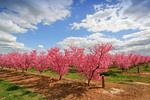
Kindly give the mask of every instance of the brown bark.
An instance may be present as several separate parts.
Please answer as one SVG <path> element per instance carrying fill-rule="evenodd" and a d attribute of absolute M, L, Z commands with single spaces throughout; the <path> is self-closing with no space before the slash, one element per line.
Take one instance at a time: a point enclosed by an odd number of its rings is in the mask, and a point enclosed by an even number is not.
<path fill-rule="evenodd" d="M 91 78 L 90 80 L 89 78 L 88 83 L 88 87 L 90 84 Z"/>
<path fill-rule="evenodd" d="M 92 71 L 92 75 L 91 75 L 89 80 L 88 81 L 88 87 L 89 85 L 91 80 L 94 74 L 94 73 L 96 70 L 97 69 L 100 67 L 98 65 L 96 69 Z"/>
<path fill-rule="evenodd" d="M 141 68 L 137 67 L 137 72 L 140 73 L 140 69 Z"/>
<path fill-rule="evenodd" d="M 24 72 L 24 69 L 22 69 L 22 72 Z"/>
<path fill-rule="evenodd" d="M 40 71 L 40 75 L 42 72 L 43 71 Z"/>
<path fill-rule="evenodd" d="M 124 68 L 122 68 L 122 72 L 124 72 Z"/>
<path fill-rule="evenodd" d="M 60 81 L 62 78 L 62 76 L 60 76 L 59 79 Z"/>

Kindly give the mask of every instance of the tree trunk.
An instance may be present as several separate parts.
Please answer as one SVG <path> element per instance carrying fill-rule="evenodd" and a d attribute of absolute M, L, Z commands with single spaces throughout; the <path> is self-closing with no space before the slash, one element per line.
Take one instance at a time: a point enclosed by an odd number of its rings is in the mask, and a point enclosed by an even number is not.
<path fill-rule="evenodd" d="M 4 66 L 1 66 L 1 70 L 3 70 Z"/>
<path fill-rule="evenodd" d="M 17 67 L 16 70 L 17 72 Z"/>
<path fill-rule="evenodd" d="M 149 67 L 148 64 L 149 63 L 147 63 L 144 68 L 145 68 L 145 69 Z"/>
<path fill-rule="evenodd" d="M 11 68 L 12 67 L 9 67 L 9 72 Z"/>
<path fill-rule="evenodd" d="M 140 73 L 140 69 L 141 68 L 137 67 L 137 72 Z"/>
<path fill-rule="evenodd" d="M 24 68 L 23 67 L 22 72 L 24 72 Z"/>
<path fill-rule="evenodd" d="M 60 81 L 62 78 L 62 76 L 60 76 L 59 79 Z"/>
<path fill-rule="evenodd" d="M 88 79 L 88 87 L 90 84 L 91 79 Z"/>
<path fill-rule="evenodd" d="M 100 67 L 98 65 L 96 69 L 92 71 L 92 75 L 91 75 L 89 80 L 88 78 L 88 87 L 89 85 L 91 80 L 94 74 L 94 73 L 96 70 L 97 69 Z"/>
<path fill-rule="evenodd" d="M 40 71 L 40 75 L 42 72 L 43 71 Z"/>
<path fill-rule="evenodd" d="M 26 73 L 27 71 L 29 69 L 26 69 Z"/>
<path fill-rule="evenodd" d="M 102 88 L 105 88 L 105 82 L 104 75 L 102 75 Z"/>
<path fill-rule="evenodd" d="M 122 68 L 122 72 L 124 72 L 124 68 Z"/>

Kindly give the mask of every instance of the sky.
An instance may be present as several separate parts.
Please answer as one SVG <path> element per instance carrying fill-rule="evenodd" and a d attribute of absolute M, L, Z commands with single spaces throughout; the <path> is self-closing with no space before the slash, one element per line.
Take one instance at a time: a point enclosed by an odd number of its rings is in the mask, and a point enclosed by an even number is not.
<path fill-rule="evenodd" d="M 4 54 L 10 52 L 16 51 L 23 52 L 29 52 L 35 49 L 39 51 L 46 50 L 51 48 L 55 46 L 59 47 L 63 50 L 64 49 L 69 49 L 68 45 L 70 45 L 87 48 L 92 47 L 96 44 L 103 44 L 108 43 L 112 44 L 115 48 L 111 53 L 132 52 L 139 53 L 143 55 L 150 55 L 150 0 L 0 0 L 0 53 Z"/>

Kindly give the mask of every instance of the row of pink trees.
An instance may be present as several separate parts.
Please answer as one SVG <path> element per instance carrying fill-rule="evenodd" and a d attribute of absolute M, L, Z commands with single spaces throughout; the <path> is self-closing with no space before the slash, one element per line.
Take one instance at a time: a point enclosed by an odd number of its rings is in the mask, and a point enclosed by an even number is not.
<path fill-rule="evenodd" d="M 119 68 L 123 70 L 121 71 L 124 71 L 124 69 L 129 69 L 129 66 L 133 65 L 135 67 L 136 65 L 137 69 L 138 74 L 140 72 L 139 69 L 139 65 L 147 63 L 150 61 L 150 56 L 143 56 L 139 54 L 132 54 L 135 52 L 132 52 L 127 55 L 126 55 L 124 51 L 123 53 L 119 54 L 116 53 L 114 56 L 114 61 L 115 65 L 119 67 Z"/>
<path fill-rule="evenodd" d="M 134 56 L 133 52 L 132 52 L 127 55 L 125 53 L 112 55 L 108 52 L 115 48 L 110 44 L 106 44 L 100 45 L 98 44 L 93 47 L 94 48 L 89 48 L 89 51 L 91 51 L 87 54 L 84 53 L 84 49 L 86 48 L 82 48 L 70 46 L 70 50 L 64 49 L 64 53 L 63 55 L 60 51 L 60 48 L 56 47 L 50 48 L 52 49 L 47 50 L 47 52 L 40 52 L 40 54 L 38 56 L 36 49 L 29 53 L 31 54 L 26 53 L 12 52 L 4 55 L 0 54 L 0 65 L 2 68 L 2 70 L 4 66 L 6 67 L 18 69 L 19 68 L 21 68 L 23 72 L 33 67 L 38 71 L 41 73 L 48 69 L 49 68 L 53 71 L 54 71 L 60 76 L 59 80 L 61 80 L 62 76 L 67 73 L 69 69 L 68 67 L 69 65 L 74 66 L 78 68 L 78 72 L 84 77 L 88 79 L 88 85 L 89 85 L 91 80 L 100 80 L 103 78 L 99 75 L 102 73 L 106 71 L 111 66 L 113 62 L 120 68 L 123 70 L 128 68 L 131 65 L 136 65 L 150 61 L 150 57 L 148 56 L 142 56 L 138 54 L 135 54 Z"/>
<path fill-rule="evenodd" d="M 136 54 L 132 56 L 131 60 L 131 64 L 137 67 L 137 72 L 140 73 L 140 70 L 139 69 L 141 68 L 138 66 L 146 63 L 148 64 L 149 61 L 150 63 L 150 56 L 143 56 L 139 54 Z"/>
<path fill-rule="evenodd" d="M 129 69 L 129 66 L 132 65 L 131 61 L 133 53 L 134 52 L 132 52 L 127 55 L 126 55 L 124 51 L 123 53 L 119 54 L 116 53 L 114 56 L 114 61 L 115 65 L 119 67 L 119 68 L 123 70 L 122 71 L 123 73 L 124 69 Z"/>
<path fill-rule="evenodd" d="M 35 50 L 34 50 L 29 54 L 26 52 L 22 54 L 22 53 L 17 52 L 13 52 L 6 54 L 2 55 L 1 53 L 0 56 L 0 65 L 2 68 L 3 70 L 4 66 L 10 68 L 8 69 L 12 68 L 16 69 L 16 72 L 18 68 L 21 68 L 23 73 L 25 69 L 26 71 L 31 68 L 33 67 L 38 71 L 41 73 L 45 71 L 47 68 L 51 68 L 51 70 L 57 72 L 58 75 L 60 75 L 60 80 L 62 76 L 69 70 L 68 67 L 68 66 L 70 62 L 70 55 L 68 55 L 69 51 L 65 50 L 65 55 L 64 55 L 58 50 L 61 50 L 57 47 L 55 47 L 48 50 L 47 51 L 49 52 L 40 52 L 40 55 L 37 55 L 37 51 Z"/>

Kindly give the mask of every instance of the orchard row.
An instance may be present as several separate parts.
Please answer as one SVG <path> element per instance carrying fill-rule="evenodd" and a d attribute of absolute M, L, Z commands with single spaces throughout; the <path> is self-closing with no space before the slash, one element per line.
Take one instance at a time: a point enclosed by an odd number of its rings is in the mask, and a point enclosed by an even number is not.
<path fill-rule="evenodd" d="M 41 73 L 42 72 L 49 68 L 50 69 L 55 72 L 60 76 L 60 81 L 62 77 L 62 76 L 69 71 L 68 65 L 69 66 L 74 66 L 78 68 L 78 72 L 84 77 L 88 79 L 88 85 L 89 85 L 91 80 L 101 80 L 102 77 L 99 75 L 104 72 L 113 64 L 114 64 L 120 68 L 123 69 L 128 69 L 130 65 L 132 65 L 136 66 L 140 64 L 149 62 L 150 60 L 150 56 L 143 56 L 139 54 L 134 54 L 134 52 L 128 53 L 130 54 L 125 54 L 125 52 L 118 54 L 112 55 L 108 52 L 115 48 L 110 44 L 105 44 L 101 45 L 97 44 L 92 48 L 89 48 L 90 52 L 91 53 L 85 54 L 84 53 L 84 49 L 86 48 L 82 48 L 70 46 L 70 50 L 64 49 L 64 53 L 63 55 L 60 51 L 60 48 L 56 47 L 50 48 L 52 49 L 47 50 L 47 52 L 40 52 L 40 55 L 37 55 L 37 51 L 35 50 L 31 51 L 29 55 L 27 52 L 23 53 L 15 52 L 11 52 L 7 54 L 0 54 L 0 65 L 2 68 L 0 69 L 3 69 L 5 67 L 17 69 L 21 67 L 22 71 L 27 70 L 33 67 L 38 71 Z"/>

